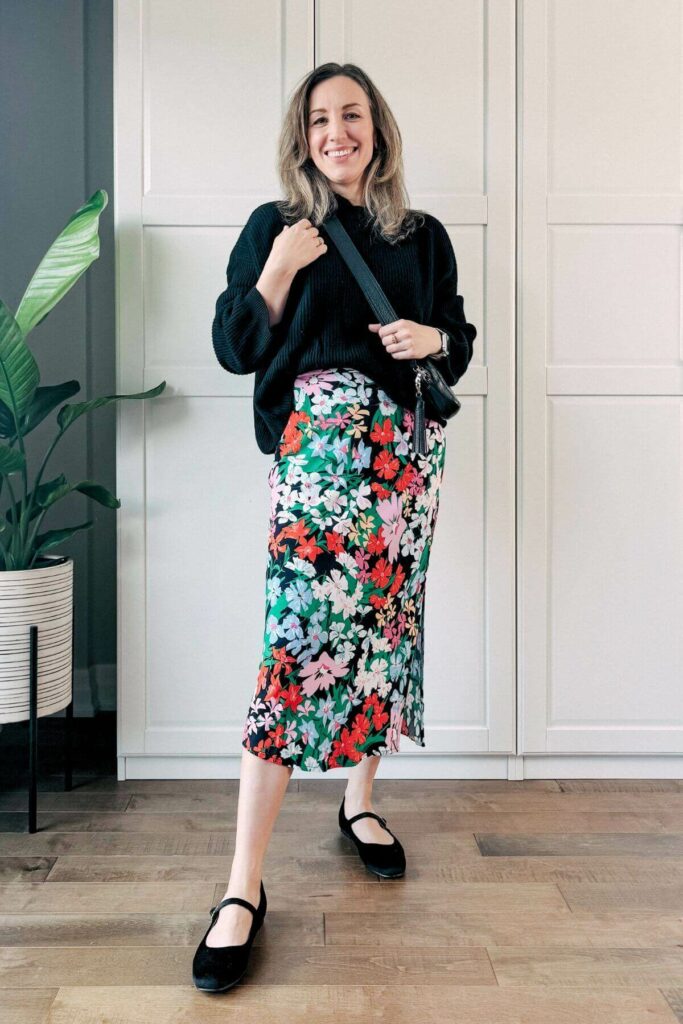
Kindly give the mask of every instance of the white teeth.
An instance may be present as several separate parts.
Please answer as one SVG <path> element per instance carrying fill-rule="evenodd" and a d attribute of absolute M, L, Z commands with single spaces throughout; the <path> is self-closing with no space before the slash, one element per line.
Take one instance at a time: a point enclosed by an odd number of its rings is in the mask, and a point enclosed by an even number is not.
<path fill-rule="evenodd" d="M 354 151 L 358 147 L 353 147 L 350 149 L 341 150 L 333 151 L 329 151 L 325 154 L 331 157 L 338 157 L 343 156 L 349 154 Z"/>

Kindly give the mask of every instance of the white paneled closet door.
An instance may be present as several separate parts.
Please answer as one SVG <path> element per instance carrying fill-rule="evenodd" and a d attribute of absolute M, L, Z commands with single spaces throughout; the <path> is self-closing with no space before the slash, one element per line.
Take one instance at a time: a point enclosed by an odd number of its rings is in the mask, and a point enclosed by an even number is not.
<path fill-rule="evenodd" d="M 238 775 L 242 725 L 255 684 L 262 643 L 270 460 L 256 448 L 252 414 L 253 377 L 228 375 L 215 361 L 210 331 L 216 297 L 224 287 L 229 251 L 254 206 L 281 196 L 275 168 L 277 138 L 287 97 L 310 67 L 331 60 L 359 63 L 385 92 L 400 124 L 411 206 L 428 209 L 446 224 L 454 243 L 467 316 L 479 328 L 472 364 L 457 391 L 464 407 L 447 428 L 446 468 L 426 598 L 426 750 L 419 750 L 402 737 L 402 754 L 386 758 L 383 775 L 507 775 L 507 755 L 515 753 L 515 485 L 514 440 L 515 118 L 515 0 L 461 0 L 424 7 L 411 0 L 235 3 L 221 0 L 115 0 L 115 73 L 118 392 L 137 391 L 167 380 L 165 394 L 147 403 L 118 403 L 119 573 L 119 777 L 215 777 Z"/>
<path fill-rule="evenodd" d="M 680 754 L 683 750 L 683 575 L 681 243 L 681 6 L 678 0 L 613 2 L 606 0 L 522 0 L 520 32 L 523 39 L 522 110 L 520 336 L 520 693 L 522 700 L 520 751 L 526 754 Z M 680 761 L 652 758 L 635 764 L 635 771 L 676 774 Z M 617 756 L 607 761 L 582 759 L 594 774 L 621 774 Z"/>

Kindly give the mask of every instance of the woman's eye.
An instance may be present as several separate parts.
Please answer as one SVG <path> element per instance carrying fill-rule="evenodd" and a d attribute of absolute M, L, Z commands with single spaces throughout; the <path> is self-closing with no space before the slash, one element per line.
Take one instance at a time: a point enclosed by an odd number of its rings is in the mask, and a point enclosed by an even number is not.
<path fill-rule="evenodd" d="M 314 127 L 316 125 L 321 121 L 326 119 L 323 117 L 321 117 L 317 119 L 313 122 Z M 358 114 L 354 112 L 350 112 L 347 116 L 351 116 L 358 119 L 359 115 Z"/>

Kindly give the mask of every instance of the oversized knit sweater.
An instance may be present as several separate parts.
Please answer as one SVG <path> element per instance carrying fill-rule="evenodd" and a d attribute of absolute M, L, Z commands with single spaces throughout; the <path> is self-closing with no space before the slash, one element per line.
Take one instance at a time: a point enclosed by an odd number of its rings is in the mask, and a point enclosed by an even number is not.
<path fill-rule="evenodd" d="M 253 405 L 256 442 L 263 453 L 273 453 L 293 407 L 293 384 L 297 374 L 318 368 L 353 367 L 369 375 L 396 404 L 415 410 L 415 376 L 409 359 L 394 359 L 386 350 L 378 334 L 367 327 L 378 320 L 331 239 L 327 238 L 327 251 L 295 274 L 280 322 L 270 326 L 268 304 L 255 286 L 275 240 L 285 223 L 274 200 L 254 209 L 232 248 L 227 268 L 227 286 L 217 299 L 212 334 L 215 355 L 223 369 L 236 374 L 254 373 Z M 393 245 L 372 232 L 368 211 L 336 193 L 337 215 L 385 292 L 398 317 L 442 329 L 450 335 L 450 354 L 436 363 L 451 387 L 463 375 L 472 357 L 476 327 L 466 321 L 462 298 L 457 292 L 457 263 L 450 238 L 441 221 L 424 211 L 425 222 L 406 239 Z M 324 236 L 324 221 L 319 233 Z"/>

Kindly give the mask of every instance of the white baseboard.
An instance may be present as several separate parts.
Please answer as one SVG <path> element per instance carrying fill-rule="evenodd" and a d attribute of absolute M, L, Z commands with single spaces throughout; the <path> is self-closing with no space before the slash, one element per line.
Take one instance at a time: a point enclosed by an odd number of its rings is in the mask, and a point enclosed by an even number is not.
<path fill-rule="evenodd" d="M 589 778 L 612 779 L 683 779 L 683 756 L 634 755 L 630 756 L 598 755 L 529 755 L 525 756 L 495 755 L 439 755 L 419 752 L 385 756 L 378 772 L 378 778 L 414 779 L 572 779 Z M 151 755 L 119 755 L 118 760 L 118 781 L 130 779 L 239 779 L 241 757 L 174 757 Z M 351 769 L 339 768 L 323 773 L 304 772 L 296 768 L 292 778 L 333 780 L 347 777 Z"/>

